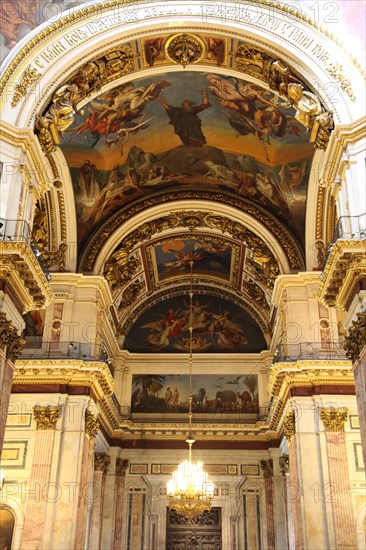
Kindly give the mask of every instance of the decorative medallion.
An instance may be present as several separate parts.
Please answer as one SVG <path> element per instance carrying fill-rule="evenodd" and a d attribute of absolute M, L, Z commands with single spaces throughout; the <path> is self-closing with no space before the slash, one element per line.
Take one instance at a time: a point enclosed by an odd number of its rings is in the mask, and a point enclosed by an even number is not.
<path fill-rule="evenodd" d="M 195 35 L 185 34 L 177 34 L 168 39 L 165 45 L 165 51 L 168 58 L 175 63 L 180 63 L 184 69 L 187 65 L 199 62 L 203 57 L 205 49 L 203 41 Z"/>

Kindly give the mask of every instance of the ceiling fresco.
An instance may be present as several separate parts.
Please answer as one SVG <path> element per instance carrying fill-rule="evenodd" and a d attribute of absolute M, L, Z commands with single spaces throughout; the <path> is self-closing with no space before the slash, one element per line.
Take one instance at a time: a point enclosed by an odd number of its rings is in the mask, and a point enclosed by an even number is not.
<path fill-rule="evenodd" d="M 224 192 L 246 198 L 270 211 L 287 226 L 298 240 L 303 241 L 307 183 L 314 147 L 309 142 L 309 133 L 295 118 L 295 110 L 280 97 L 248 81 L 208 73 L 181 71 L 137 80 L 121 84 L 87 103 L 76 115 L 74 123 L 65 132 L 61 142 L 61 147 L 70 168 L 74 189 L 78 217 L 79 243 L 83 247 L 91 234 L 110 216 L 133 201 L 168 190 L 200 189 Z"/>
<path fill-rule="evenodd" d="M 192 325 L 193 329 L 193 353 L 252 353 L 259 352 L 266 348 L 266 342 L 262 332 L 257 324 L 241 307 L 226 299 L 208 294 L 202 295 L 194 294 L 193 299 Z M 154 305 L 140 315 L 128 331 L 123 348 L 131 352 L 189 353 L 189 295 L 182 295 L 165 300 Z"/>

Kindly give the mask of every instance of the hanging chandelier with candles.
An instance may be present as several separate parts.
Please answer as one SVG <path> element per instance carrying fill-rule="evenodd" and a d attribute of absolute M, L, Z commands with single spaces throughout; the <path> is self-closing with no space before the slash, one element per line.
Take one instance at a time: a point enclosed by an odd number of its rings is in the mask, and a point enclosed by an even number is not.
<path fill-rule="evenodd" d="M 210 511 L 212 501 L 214 494 L 214 485 L 208 481 L 207 473 L 204 472 L 202 462 L 192 463 L 192 446 L 195 441 L 192 435 L 192 375 L 193 353 L 193 261 L 192 257 L 190 261 L 189 324 L 189 407 L 188 418 L 189 428 L 187 442 L 189 448 L 188 455 L 188 459 L 179 464 L 178 469 L 174 472 L 172 478 L 167 485 L 167 493 L 169 500 L 169 507 L 174 510 L 179 514 L 187 518 L 191 524 L 193 517 L 201 515 L 205 511 Z"/>

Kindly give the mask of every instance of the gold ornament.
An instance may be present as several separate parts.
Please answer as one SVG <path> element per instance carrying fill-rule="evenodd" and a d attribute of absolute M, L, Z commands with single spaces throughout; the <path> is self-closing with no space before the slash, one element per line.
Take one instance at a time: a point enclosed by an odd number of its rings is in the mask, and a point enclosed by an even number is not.
<path fill-rule="evenodd" d="M 332 408 L 328 409 L 324 408 L 320 410 L 320 417 L 323 422 L 325 429 L 325 431 L 330 432 L 344 432 L 344 423 L 348 417 L 348 413 L 346 409 L 336 409 Z"/>
<path fill-rule="evenodd" d="M 107 473 L 109 464 L 110 464 L 110 456 L 106 453 L 105 453 L 98 452 L 94 454 L 94 470 L 97 471 L 102 471 L 104 475 L 105 474 Z"/>
<path fill-rule="evenodd" d="M 285 454 L 279 457 L 279 465 L 282 475 L 285 476 L 285 475 L 289 470 L 289 455 Z"/>
<path fill-rule="evenodd" d="M 345 339 L 344 347 L 346 354 L 352 361 L 354 363 L 358 360 L 360 356 L 362 351 L 366 345 L 366 312 L 364 313 L 357 313 L 357 319 L 352 324 L 349 329 L 348 334 Z"/>
<path fill-rule="evenodd" d="M 36 430 L 54 430 L 58 419 L 61 415 L 61 406 L 47 406 L 43 407 L 35 406 L 33 409 L 33 415 L 36 421 Z"/>
<path fill-rule="evenodd" d="M 29 65 L 28 65 L 25 70 L 22 74 L 19 82 L 15 86 L 12 100 L 11 105 L 13 108 L 16 107 L 20 100 L 26 95 L 27 91 L 41 76 L 38 70 Z"/>
<path fill-rule="evenodd" d="M 267 460 L 260 460 L 260 466 L 263 473 L 263 476 L 266 478 L 272 478 L 273 476 L 273 460 L 271 459 Z"/>
<path fill-rule="evenodd" d="M 180 63 L 184 69 L 187 65 L 196 63 L 202 59 L 205 49 L 203 41 L 195 35 L 187 34 L 179 34 L 171 37 L 166 41 L 165 48 L 166 56 L 175 63 Z"/>
<path fill-rule="evenodd" d="M 295 433 L 296 432 L 295 427 L 295 412 L 290 412 L 286 417 L 283 424 L 284 431 L 284 435 L 290 440 Z"/>
<path fill-rule="evenodd" d="M 89 439 L 94 439 L 97 434 L 99 430 L 100 425 L 99 422 L 96 417 L 91 411 L 87 410 L 85 412 L 85 430 L 86 434 L 91 438 Z"/>
<path fill-rule="evenodd" d="M 125 477 L 129 462 L 129 461 L 130 460 L 126 459 L 117 458 L 116 461 L 116 471 L 115 469 L 116 476 L 123 477 Z"/>

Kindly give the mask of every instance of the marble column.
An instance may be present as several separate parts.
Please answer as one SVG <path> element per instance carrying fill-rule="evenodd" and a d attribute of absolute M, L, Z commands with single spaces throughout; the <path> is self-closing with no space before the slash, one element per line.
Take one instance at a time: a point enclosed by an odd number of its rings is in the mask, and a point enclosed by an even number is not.
<path fill-rule="evenodd" d="M 363 457 L 364 464 L 366 465 L 366 333 L 365 329 L 366 323 L 366 312 L 358 312 L 352 323 L 348 329 L 348 334 L 345 339 L 344 346 L 347 356 L 352 360 L 358 411 L 359 418 Z M 360 306 L 365 303 L 360 297 Z"/>
<path fill-rule="evenodd" d="M 329 483 L 331 494 L 331 501 L 337 550 L 350 550 L 357 547 L 355 519 L 353 507 L 348 465 L 344 427 L 344 423 L 348 416 L 347 409 L 322 408 L 320 412 L 320 417 L 323 422 L 325 429 L 329 474 Z"/>
<path fill-rule="evenodd" d="M 284 424 L 284 433 L 288 440 L 288 447 L 289 453 L 288 457 L 289 463 L 289 479 L 287 485 L 287 505 L 291 508 L 292 524 L 293 537 L 292 538 L 294 544 L 291 548 L 300 549 L 304 548 L 303 540 L 304 536 L 301 518 L 300 497 L 300 479 L 297 462 L 297 443 L 294 437 L 295 433 L 295 413 L 291 412 L 285 419 Z"/>
<path fill-rule="evenodd" d="M 283 478 L 284 482 L 283 489 L 283 495 L 285 507 L 285 523 L 288 543 L 287 547 L 291 550 L 295 548 L 294 533 L 292 513 L 292 505 L 291 500 L 292 499 L 288 498 L 290 489 L 289 482 L 289 454 L 284 454 L 279 457 L 279 465 Z"/>
<path fill-rule="evenodd" d="M 266 508 L 267 537 L 267 546 L 268 550 L 275 550 L 275 531 L 274 520 L 273 497 L 273 459 L 267 460 L 261 460 L 260 463 L 261 468 L 264 478 Z"/>
<path fill-rule="evenodd" d="M 117 458 L 116 461 L 115 495 L 114 518 L 113 525 L 112 548 L 114 550 L 120 550 L 122 547 L 122 534 L 123 518 L 125 498 L 124 496 L 125 482 L 125 477 L 129 462 L 127 459 Z"/>
<path fill-rule="evenodd" d="M 14 362 L 20 353 L 26 341 L 19 336 L 17 327 L 12 322 L 8 320 L 4 312 L 0 310 L 0 455 L 2 450 L 6 423 L 12 384 L 14 367 Z"/>
<path fill-rule="evenodd" d="M 85 416 L 85 432 L 83 445 L 82 468 L 80 479 L 80 485 L 78 502 L 77 525 L 75 543 L 75 550 L 84 550 L 86 539 L 88 532 L 88 519 L 91 512 L 91 495 L 89 489 L 92 480 L 94 453 L 94 438 L 98 432 L 99 428 L 99 423 L 95 415 L 90 411 L 86 409 Z"/>
<path fill-rule="evenodd" d="M 29 483 L 28 496 L 26 507 L 24 530 L 22 544 L 22 548 L 29 550 L 38 550 L 44 547 L 43 540 L 44 531 L 47 513 L 47 490 L 49 486 L 50 480 L 56 424 L 58 419 L 61 415 L 61 406 L 47 406 L 45 407 L 34 407 L 33 411 L 33 415 L 36 422 L 36 433 L 33 459 Z"/>
<path fill-rule="evenodd" d="M 108 454 L 104 453 L 95 453 L 94 458 L 94 469 L 92 501 L 92 510 L 90 522 L 89 540 L 89 544 L 88 546 L 89 550 L 99 550 L 101 541 L 101 536 L 103 520 L 103 510 L 105 486 L 105 477 L 107 473 L 110 462 L 110 458 Z"/>

